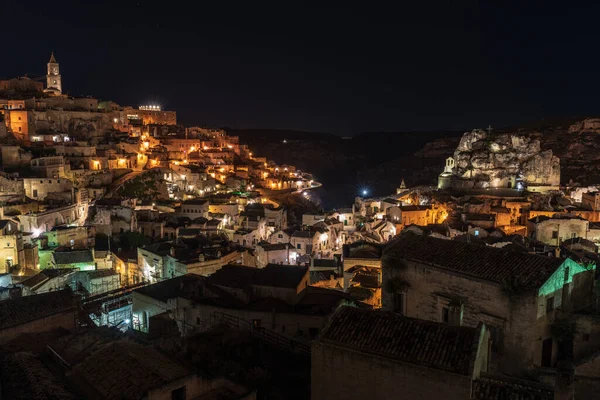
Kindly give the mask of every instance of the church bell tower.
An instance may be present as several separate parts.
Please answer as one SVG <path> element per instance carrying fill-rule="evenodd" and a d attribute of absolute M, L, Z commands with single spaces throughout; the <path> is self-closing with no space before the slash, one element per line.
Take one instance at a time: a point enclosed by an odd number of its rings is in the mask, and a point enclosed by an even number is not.
<path fill-rule="evenodd" d="M 46 91 L 51 92 L 58 95 L 62 93 L 62 89 L 61 76 L 59 70 L 59 65 L 55 58 L 53 52 L 47 65 L 47 87 Z"/>

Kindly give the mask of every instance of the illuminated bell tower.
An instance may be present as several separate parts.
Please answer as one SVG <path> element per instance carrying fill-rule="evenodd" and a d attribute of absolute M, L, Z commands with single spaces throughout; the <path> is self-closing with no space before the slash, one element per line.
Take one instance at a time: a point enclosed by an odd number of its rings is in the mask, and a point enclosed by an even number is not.
<path fill-rule="evenodd" d="M 55 58 L 53 52 L 47 65 L 47 91 L 51 91 L 57 94 L 62 94 L 62 89 L 61 76 L 59 72 L 59 65 Z"/>

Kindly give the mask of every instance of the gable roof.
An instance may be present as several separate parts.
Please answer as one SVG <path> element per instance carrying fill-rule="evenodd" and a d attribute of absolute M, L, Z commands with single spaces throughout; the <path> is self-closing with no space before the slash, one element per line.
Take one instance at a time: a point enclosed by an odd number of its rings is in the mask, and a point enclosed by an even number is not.
<path fill-rule="evenodd" d="M 0 329 L 4 329 L 13 326 L 22 324 L 75 308 L 75 301 L 70 289 L 63 290 L 0 301 Z"/>
<path fill-rule="evenodd" d="M 187 274 L 175 278 L 169 279 L 150 285 L 135 289 L 134 292 L 142 294 L 160 301 L 165 302 L 169 299 L 175 298 L 183 292 L 182 289 L 186 286 L 192 286 L 205 278 L 202 276 L 194 274 Z"/>
<path fill-rule="evenodd" d="M 76 397 L 64 384 L 61 380 L 45 367 L 38 357 L 30 353 L 23 352 L 19 352 L 4 356 L 0 362 L 0 397 L 20 400 L 45 399 L 76 399 Z"/>
<path fill-rule="evenodd" d="M 501 283 L 514 278 L 522 288 L 540 288 L 565 260 L 560 259 L 509 251 L 498 248 L 411 234 L 406 234 L 399 237 L 389 244 L 384 252 L 384 268 L 393 268 L 397 265 L 399 260 L 409 260 L 439 268 L 497 283 Z"/>
<path fill-rule="evenodd" d="M 476 400 L 502 400 L 506 399 L 517 400 L 554 400 L 554 390 L 550 387 L 548 387 L 537 382 L 531 382 L 519 380 L 510 380 L 490 377 L 486 376 L 478 379 L 473 382 L 472 393 L 471 399 Z"/>
<path fill-rule="evenodd" d="M 97 279 L 116 275 L 120 275 L 119 274 L 116 270 L 112 269 L 98 269 L 100 270 L 86 271 L 81 271 L 84 273 L 90 278 L 88 279 Z"/>
<path fill-rule="evenodd" d="M 388 312 L 366 310 L 342 305 L 331 317 L 325 327 L 319 339 L 321 343 L 344 347 L 352 351 L 359 351 L 394 360 L 420 365 L 468 376 L 471 375 L 480 334 L 480 330 L 475 328 L 451 326 L 440 323 L 404 317 L 394 313 Z"/>
<path fill-rule="evenodd" d="M 265 251 L 275 251 L 282 250 L 293 249 L 292 245 L 288 243 L 277 243 L 273 244 L 267 243 L 259 243 L 258 246 L 259 246 Z"/>
<path fill-rule="evenodd" d="M 94 258 L 91 249 L 84 249 L 82 250 L 60 251 L 55 251 L 53 254 L 54 260 L 57 265 L 77 263 L 83 263 L 85 262 L 90 263 L 94 263 Z"/>
<path fill-rule="evenodd" d="M 314 237 L 317 232 L 315 231 L 306 231 L 296 230 L 291 236 L 291 237 L 298 238 L 310 238 Z"/>
<path fill-rule="evenodd" d="M 259 268 L 230 264 L 224 266 L 206 279 L 211 284 L 237 288 L 243 288 L 249 285 L 268 286 L 286 288 L 296 288 L 300 283 L 308 271 L 307 267 L 287 265 L 268 264 L 263 268 Z"/>
<path fill-rule="evenodd" d="M 142 398 L 150 390 L 164 385 L 187 376 L 192 375 L 192 371 L 164 355 L 151 347 L 124 340 L 110 343 L 89 356 L 82 362 L 73 368 L 71 378 L 82 383 L 79 387 L 84 387 L 95 392 L 99 398 L 112 399 L 133 399 Z"/>
<path fill-rule="evenodd" d="M 34 290 L 36 289 L 48 280 L 72 273 L 76 272 L 78 270 L 74 268 L 49 268 L 45 269 L 37 274 L 30 277 L 20 283 L 25 286 Z"/>

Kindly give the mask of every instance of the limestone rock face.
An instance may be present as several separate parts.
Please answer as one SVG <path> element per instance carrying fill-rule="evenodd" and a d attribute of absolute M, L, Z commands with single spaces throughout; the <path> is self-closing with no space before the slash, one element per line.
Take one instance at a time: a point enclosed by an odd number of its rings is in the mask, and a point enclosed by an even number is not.
<path fill-rule="evenodd" d="M 539 140 L 517 134 L 506 134 L 490 135 L 484 130 L 474 130 L 464 134 L 454 154 L 455 164 L 455 175 L 464 178 L 474 180 L 477 187 L 514 187 L 518 181 L 531 185 L 558 185 L 560 181 L 560 163 L 559 158 L 553 155 L 552 150 L 541 151 Z"/>

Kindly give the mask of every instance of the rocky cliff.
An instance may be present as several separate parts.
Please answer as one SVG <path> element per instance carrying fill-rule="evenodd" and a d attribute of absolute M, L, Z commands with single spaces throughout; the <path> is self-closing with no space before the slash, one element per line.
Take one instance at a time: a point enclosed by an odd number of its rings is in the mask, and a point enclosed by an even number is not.
<path fill-rule="evenodd" d="M 514 187 L 515 183 L 520 181 L 530 185 L 558 185 L 560 181 L 560 162 L 558 157 L 554 156 L 552 150 L 542 150 L 539 140 L 526 135 L 514 133 L 493 134 L 482 130 L 473 130 L 464 134 L 459 143 L 454 153 L 455 167 L 455 174 L 462 178 L 473 179 L 482 187 L 490 186 L 495 187 Z"/>

